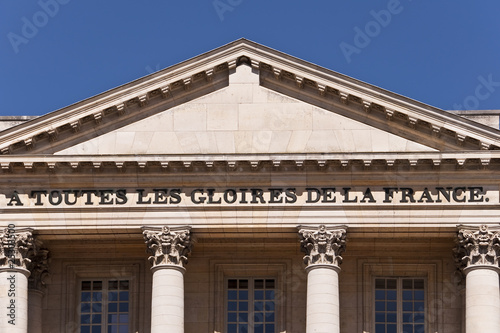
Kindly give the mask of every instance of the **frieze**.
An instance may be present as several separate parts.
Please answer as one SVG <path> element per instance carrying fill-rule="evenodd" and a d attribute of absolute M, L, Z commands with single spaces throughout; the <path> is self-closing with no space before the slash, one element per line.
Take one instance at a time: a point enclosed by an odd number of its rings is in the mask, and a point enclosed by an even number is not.
<path fill-rule="evenodd" d="M 318 187 L 276 187 L 184 188 L 179 187 L 165 188 L 161 187 L 147 189 L 143 188 L 95 189 L 19 189 L 0 194 L 0 207 L 9 208 L 69 207 L 114 206 L 137 206 L 152 205 L 175 206 L 206 206 L 229 205 L 350 205 L 354 204 L 373 205 L 456 205 L 499 204 L 499 198 L 498 189 L 492 187 L 474 186 L 442 186 L 414 187 L 408 186 L 390 187 L 357 187 L 327 185 Z"/>

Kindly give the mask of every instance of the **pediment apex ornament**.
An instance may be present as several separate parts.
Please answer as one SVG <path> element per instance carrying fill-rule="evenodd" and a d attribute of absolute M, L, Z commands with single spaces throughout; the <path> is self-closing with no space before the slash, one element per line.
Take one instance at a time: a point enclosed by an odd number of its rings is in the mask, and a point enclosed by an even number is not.
<path fill-rule="evenodd" d="M 459 225 L 456 240 L 457 247 L 454 250 L 457 267 L 462 270 L 466 270 L 478 266 L 488 266 L 500 270 L 499 264 L 500 250 L 500 227 L 496 226 L 492 227 L 487 225 L 475 226 L 471 226 Z"/>
<path fill-rule="evenodd" d="M 188 261 L 188 256 L 191 251 L 192 245 L 190 230 L 190 227 L 172 227 L 164 226 L 160 228 L 143 228 L 143 234 L 147 247 L 146 252 L 150 254 L 149 260 L 153 267 L 161 265 L 170 265 L 180 267 L 184 267 Z"/>
<path fill-rule="evenodd" d="M 307 253 L 304 257 L 304 262 L 308 268 L 314 265 L 332 265 L 339 267 L 342 262 L 342 257 L 341 255 L 345 250 L 347 226 L 340 226 L 328 227 L 325 225 L 321 225 L 317 227 L 298 226 L 301 246 L 301 251 Z"/>

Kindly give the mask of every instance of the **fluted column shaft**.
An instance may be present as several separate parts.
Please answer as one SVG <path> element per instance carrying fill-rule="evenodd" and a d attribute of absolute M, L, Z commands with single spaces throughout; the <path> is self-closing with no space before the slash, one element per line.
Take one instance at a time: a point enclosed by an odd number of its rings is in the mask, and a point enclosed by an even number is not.
<path fill-rule="evenodd" d="M 340 325 L 339 278 L 340 266 L 342 260 L 341 253 L 345 250 L 346 226 L 328 228 L 322 224 L 319 228 L 313 228 L 299 227 L 299 235 L 301 239 L 301 250 L 306 253 L 304 260 L 306 265 L 307 279 L 307 299 L 306 322 L 306 333 L 340 333 Z"/>
<path fill-rule="evenodd" d="M 184 333 L 184 274 L 185 270 L 184 265 L 187 264 L 187 256 L 191 250 L 190 227 L 182 227 L 172 228 L 164 227 L 160 230 L 153 228 L 145 228 L 143 233 L 148 247 L 147 250 L 151 255 L 149 259 L 153 266 L 151 269 L 153 274 L 152 299 L 151 333 L 161 333 L 165 332 L 174 333 Z"/>
<path fill-rule="evenodd" d="M 500 252 L 500 238 L 499 230 L 492 229 L 485 225 L 479 227 L 469 226 L 460 226 L 457 239 L 457 247 L 456 251 L 458 262 L 466 276 L 466 302 L 465 306 L 466 310 L 466 333 L 496 333 L 500 332 L 500 299 L 499 276 L 500 269 L 498 259 Z"/>

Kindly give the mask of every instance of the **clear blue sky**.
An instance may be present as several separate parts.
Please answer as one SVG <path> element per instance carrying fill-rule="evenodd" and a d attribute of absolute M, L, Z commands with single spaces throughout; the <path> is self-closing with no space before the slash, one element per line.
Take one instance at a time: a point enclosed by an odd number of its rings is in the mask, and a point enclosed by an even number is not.
<path fill-rule="evenodd" d="M 231 0 L 175 1 L 157 0 L 135 1 L 58 0 L 24 1 L 2 0 L 0 4 L 0 115 L 42 115 L 82 100 L 243 37 L 322 66 L 431 105 L 445 109 L 500 109 L 500 0 L 469 1 L 402 0 L 360 1 Z"/>

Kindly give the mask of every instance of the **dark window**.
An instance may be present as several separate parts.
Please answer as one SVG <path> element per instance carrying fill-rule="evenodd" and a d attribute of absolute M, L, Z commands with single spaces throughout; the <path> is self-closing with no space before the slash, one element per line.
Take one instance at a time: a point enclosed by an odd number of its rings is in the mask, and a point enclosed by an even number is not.
<path fill-rule="evenodd" d="M 276 295 L 275 279 L 264 278 L 260 279 L 227 279 L 226 299 L 227 333 L 276 333 L 276 320 L 275 299 Z"/>
<path fill-rule="evenodd" d="M 375 312 L 375 333 L 425 333 L 425 286 L 424 279 L 418 278 L 375 278 Z"/>
<path fill-rule="evenodd" d="M 81 282 L 80 303 L 80 333 L 128 333 L 129 331 L 129 280 L 88 280 Z"/>

